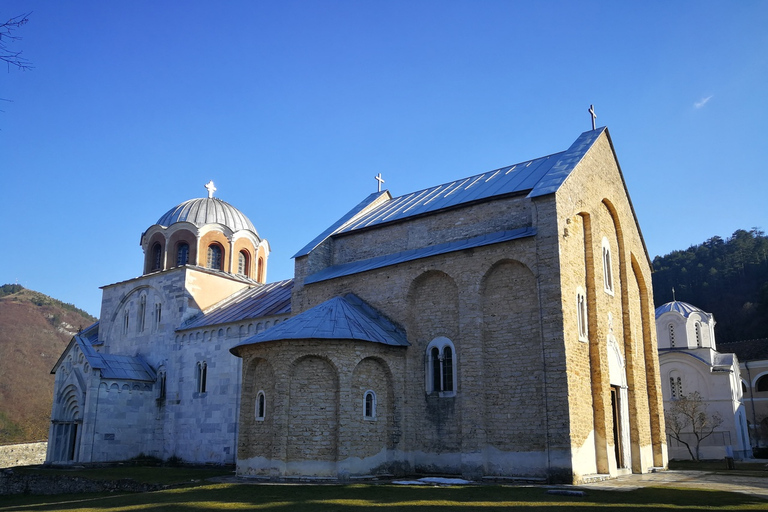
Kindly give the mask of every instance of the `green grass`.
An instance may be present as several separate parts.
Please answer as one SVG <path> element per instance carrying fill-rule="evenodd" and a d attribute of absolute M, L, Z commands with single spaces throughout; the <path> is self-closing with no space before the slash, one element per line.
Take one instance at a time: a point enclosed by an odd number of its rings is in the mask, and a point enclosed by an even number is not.
<path fill-rule="evenodd" d="M 209 478 L 220 476 L 234 476 L 234 469 L 223 467 L 202 468 L 196 467 L 174 467 L 118 465 L 109 467 L 78 469 L 51 469 L 43 467 L 22 467 L 14 468 L 14 472 L 19 474 L 59 475 L 71 477 L 80 477 L 95 480 L 113 480 L 130 479 L 144 483 L 152 483 L 162 485 L 176 485 L 199 482 Z"/>
<path fill-rule="evenodd" d="M 523 512 L 612 510 L 624 507 L 633 511 L 670 510 L 690 512 L 701 510 L 768 510 L 768 501 L 736 493 L 652 487 L 623 492 L 590 490 L 585 497 L 549 495 L 543 487 L 480 486 L 440 487 L 401 486 L 380 484 L 334 485 L 208 484 L 142 494 L 100 495 L 18 496 L 2 497 L 0 511 L 148 511 L 263 510 L 273 512 L 375 511 L 380 512 L 423 511 L 472 511 L 489 512 L 513 509 Z"/>

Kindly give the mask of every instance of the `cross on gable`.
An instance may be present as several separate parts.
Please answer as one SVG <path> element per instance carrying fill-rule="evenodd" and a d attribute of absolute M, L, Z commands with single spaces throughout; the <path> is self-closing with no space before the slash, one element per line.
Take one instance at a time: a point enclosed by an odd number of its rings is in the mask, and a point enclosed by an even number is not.
<path fill-rule="evenodd" d="M 381 177 L 381 173 L 378 173 L 376 177 L 375 175 L 375 179 L 378 181 L 378 192 L 381 192 L 381 185 L 386 181 Z"/>
<path fill-rule="evenodd" d="M 213 193 L 217 190 L 215 186 L 214 187 L 214 183 L 211 179 L 204 187 L 207 189 L 208 193 L 208 198 L 213 198 Z"/>
<path fill-rule="evenodd" d="M 596 130 L 596 118 L 597 116 L 594 110 L 593 104 L 592 106 L 591 104 L 588 110 L 592 118 L 592 130 Z"/>

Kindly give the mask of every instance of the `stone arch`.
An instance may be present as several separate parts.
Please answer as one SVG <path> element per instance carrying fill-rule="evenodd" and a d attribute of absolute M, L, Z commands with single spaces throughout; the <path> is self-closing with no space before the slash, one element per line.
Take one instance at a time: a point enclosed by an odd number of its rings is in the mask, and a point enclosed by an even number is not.
<path fill-rule="evenodd" d="M 480 288 L 482 309 L 482 347 L 484 390 L 483 398 L 486 422 L 485 426 L 488 444 L 502 451 L 545 450 L 545 433 L 544 366 L 542 359 L 542 340 L 537 282 L 533 272 L 524 264 L 516 260 L 504 259 L 491 266 L 482 279 Z M 520 410 L 527 410 L 527 421 L 509 421 L 508 414 L 515 414 Z"/>
<path fill-rule="evenodd" d="M 182 228 L 176 230 L 170 235 L 167 246 L 168 248 L 168 255 L 167 268 L 177 267 L 181 264 L 188 264 L 195 265 L 199 264 L 197 257 L 198 252 L 197 247 L 198 246 L 196 233 L 189 229 Z M 186 263 L 179 261 L 179 251 L 182 245 L 187 243 Z"/>
<path fill-rule="evenodd" d="M 316 355 L 305 355 L 292 362 L 289 372 L 288 423 L 285 437 L 286 445 L 286 475 L 306 473 L 305 463 L 311 460 L 315 475 L 335 474 L 338 446 L 339 383 L 338 371 L 335 366 L 329 359 Z"/>
<path fill-rule="evenodd" d="M 343 440 L 350 446 L 347 456 L 363 458 L 373 456 L 385 449 L 394 449 L 398 439 L 393 433 L 394 415 L 394 397 L 392 373 L 388 365 L 383 359 L 376 357 L 366 357 L 357 364 L 352 373 L 351 387 L 352 415 L 351 422 L 353 427 L 349 429 L 349 437 Z M 374 418 L 364 418 L 364 399 L 366 391 L 374 391 L 376 398 L 376 409 Z"/>
<path fill-rule="evenodd" d="M 453 278 L 442 271 L 432 270 L 423 273 L 416 277 L 411 283 L 408 294 L 409 326 L 409 339 L 414 341 L 419 350 L 423 351 L 429 341 L 439 336 L 444 336 L 452 340 L 456 346 L 457 350 L 460 350 L 459 330 L 458 326 L 459 310 L 458 287 Z"/>
<path fill-rule="evenodd" d="M 243 388 L 241 396 L 239 458 L 244 459 L 260 457 L 270 460 L 275 457 L 275 441 L 277 433 L 274 431 L 275 419 L 281 409 L 281 402 L 276 395 L 276 378 L 274 369 L 270 361 L 264 358 L 256 357 L 245 362 L 243 366 Z M 256 422 L 256 402 L 259 392 L 263 392 L 265 397 L 265 414 L 262 420 Z"/>

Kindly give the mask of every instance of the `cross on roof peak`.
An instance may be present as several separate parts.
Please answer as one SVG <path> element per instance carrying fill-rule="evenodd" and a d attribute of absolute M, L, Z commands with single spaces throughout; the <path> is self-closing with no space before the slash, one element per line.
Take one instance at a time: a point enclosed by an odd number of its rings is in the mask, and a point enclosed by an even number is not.
<path fill-rule="evenodd" d="M 378 173 L 376 177 L 375 175 L 375 178 L 378 182 L 378 192 L 381 192 L 381 185 L 386 181 L 381 177 L 381 173 Z"/>
<path fill-rule="evenodd" d="M 590 108 L 588 110 L 591 116 L 592 120 L 592 130 L 596 130 L 596 118 L 597 116 L 594 110 L 594 106 L 590 104 Z"/>

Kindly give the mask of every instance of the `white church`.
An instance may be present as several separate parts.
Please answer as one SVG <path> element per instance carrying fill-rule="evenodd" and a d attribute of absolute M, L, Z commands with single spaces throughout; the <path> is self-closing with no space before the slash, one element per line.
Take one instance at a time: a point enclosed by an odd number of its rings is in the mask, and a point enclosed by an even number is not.
<path fill-rule="evenodd" d="M 241 211 L 216 197 L 210 182 L 207 197 L 192 199 L 170 209 L 142 234 L 143 274 L 104 287 L 100 320 L 74 337 L 54 367 L 55 385 L 47 464 L 118 461 L 143 455 L 195 463 L 236 464 L 238 475 L 268 478 L 307 476 L 330 478 L 421 473 L 462 475 L 473 479 L 518 477 L 551 482 L 582 482 L 666 467 L 667 454 L 649 258 L 608 129 L 600 128 L 581 133 L 565 150 L 398 196 L 382 189 L 364 198 L 295 254 L 295 279 L 270 283 L 266 280 L 270 246 Z"/>
<path fill-rule="evenodd" d="M 706 409 L 705 413 L 710 417 L 717 414 L 723 421 L 708 438 L 704 439 L 699 454 L 701 459 L 722 459 L 728 457 L 743 459 L 752 457 L 748 431 L 748 423 L 742 397 L 743 393 L 739 362 L 735 354 L 718 352 L 714 329 L 716 323 L 713 315 L 685 302 L 675 300 L 658 307 L 655 313 L 665 411 L 670 410 L 675 401 L 694 392 L 698 392 Z M 668 438 L 669 453 L 670 459 L 691 459 L 688 450 L 682 443 Z M 695 442 L 693 432 L 688 429 L 683 435 L 684 440 L 690 444 Z"/>

